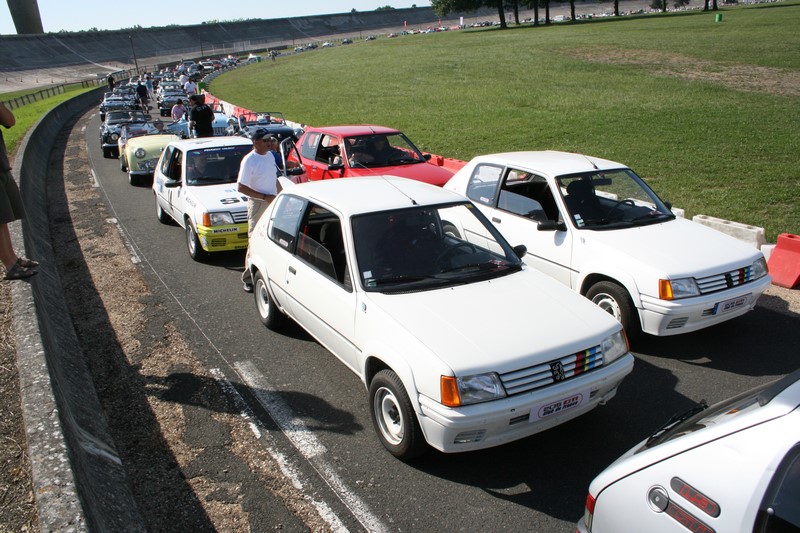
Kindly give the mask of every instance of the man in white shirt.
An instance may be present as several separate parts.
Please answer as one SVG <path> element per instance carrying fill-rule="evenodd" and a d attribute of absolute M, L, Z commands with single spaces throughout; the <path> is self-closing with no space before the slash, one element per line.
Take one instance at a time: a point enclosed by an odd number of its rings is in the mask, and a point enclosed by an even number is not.
<path fill-rule="evenodd" d="M 237 183 L 238 191 L 248 196 L 248 236 L 250 236 L 262 213 L 279 192 L 281 188 L 278 179 L 278 168 L 270 149 L 274 138 L 265 130 L 257 130 L 253 136 L 253 150 L 244 156 L 240 165 Z M 247 292 L 253 292 L 253 281 L 250 271 L 246 268 L 242 275 L 243 289 Z M 247 252 L 249 256 L 249 246 Z"/>
<path fill-rule="evenodd" d="M 191 79 L 185 83 L 183 87 L 185 93 L 189 96 L 193 95 L 197 93 L 197 84 Z"/>

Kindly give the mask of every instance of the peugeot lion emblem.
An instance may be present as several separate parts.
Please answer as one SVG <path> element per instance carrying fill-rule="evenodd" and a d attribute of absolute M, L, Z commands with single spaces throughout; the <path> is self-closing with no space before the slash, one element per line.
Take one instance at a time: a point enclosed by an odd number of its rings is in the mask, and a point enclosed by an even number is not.
<path fill-rule="evenodd" d="M 566 379 L 564 371 L 564 367 L 560 361 L 556 361 L 550 365 L 551 372 L 554 380 L 556 382 L 562 381 Z"/>

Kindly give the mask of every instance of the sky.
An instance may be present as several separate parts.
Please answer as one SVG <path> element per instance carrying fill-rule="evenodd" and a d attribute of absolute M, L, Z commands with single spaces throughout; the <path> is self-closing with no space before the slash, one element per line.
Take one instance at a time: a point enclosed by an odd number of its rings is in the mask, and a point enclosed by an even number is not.
<path fill-rule="evenodd" d="M 76 31 L 92 29 L 111 30 L 136 26 L 149 27 L 175 24 L 190 25 L 212 20 L 225 21 L 254 18 L 266 19 L 349 12 L 353 9 L 357 11 L 371 11 L 387 5 L 395 8 L 430 7 L 430 0 L 231 0 L 120 0 L 37 0 L 45 32 Z M 2 1 L 0 5 L 0 35 L 17 34 L 6 3 Z"/>

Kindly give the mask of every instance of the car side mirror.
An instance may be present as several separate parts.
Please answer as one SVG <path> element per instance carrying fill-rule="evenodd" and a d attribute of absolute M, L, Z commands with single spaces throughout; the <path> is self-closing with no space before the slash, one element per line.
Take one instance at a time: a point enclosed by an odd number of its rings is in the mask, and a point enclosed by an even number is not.
<path fill-rule="evenodd" d="M 286 171 L 286 175 L 296 176 L 304 174 L 304 169 L 301 165 L 297 167 L 292 167 L 287 169 Z"/>
<path fill-rule="evenodd" d="M 432 154 L 428 153 L 424 153 L 426 154 L 423 154 L 423 158 L 427 161 L 428 161 L 432 158 Z"/>
<path fill-rule="evenodd" d="M 547 220 L 538 222 L 537 227 L 538 231 L 566 231 L 566 225 L 562 222 L 555 221 L 551 220 Z"/>
<path fill-rule="evenodd" d="M 527 253 L 527 247 L 524 245 L 518 245 L 512 248 L 512 249 L 517 257 L 521 259 L 525 259 L 524 258 Z"/>
<path fill-rule="evenodd" d="M 182 181 L 169 179 L 163 183 L 164 187 L 169 188 L 176 188 L 180 186 Z"/>
<path fill-rule="evenodd" d="M 667 209 L 671 211 L 672 210 L 672 206 L 671 202 L 665 201 L 664 204 L 667 208 Z"/>
<path fill-rule="evenodd" d="M 331 171 L 343 170 L 344 168 L 344 164 L 340 162 L 336 162 L 338 163 L 333 163 L 329 165 L 328 166 L 328 170 Z"/>

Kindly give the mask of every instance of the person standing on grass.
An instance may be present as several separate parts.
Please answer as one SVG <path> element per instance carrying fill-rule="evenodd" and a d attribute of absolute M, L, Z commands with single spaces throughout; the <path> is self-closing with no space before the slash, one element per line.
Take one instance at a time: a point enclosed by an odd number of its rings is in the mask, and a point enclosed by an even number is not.
<path fill-rule="evenodd" d="M 8 224 L 13 221 L 22 219 L 24 215 L 24 210 L 19 190 L 12 174 L 4 140 L 0 130 L 0 258 L 6 270 L 5 279 L 10 280 L 29 278 L 37 273 L 38 262 L 21 256 L 17 256 L 13 248 Z M 10 128 L 15 125 L 16 120 L 12 112 L 0 101 L 0 124 L 6 128 Z"/>
<path fill-rule="evenodd" d="M 274 157 L 270 151 L 274 137 L 268 134 L 267 130 L 259 129 L 253 135 L 253 150 L 244 156 L 241 162 L 237 182 L 237 191 L 248 196 L 248 237 L 251 235 L 261 215 L 281 189 L 278 179 L 278 169 Z M 253 281 L 251 273 L 247 267 L 247 263 L 249 256 L 249 245 L 245 261 L 245 269 L 242 275 L 243 290 L 249 293 L 253 292 Z"/>

